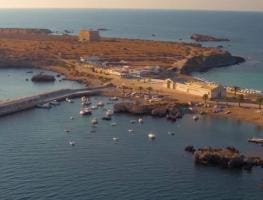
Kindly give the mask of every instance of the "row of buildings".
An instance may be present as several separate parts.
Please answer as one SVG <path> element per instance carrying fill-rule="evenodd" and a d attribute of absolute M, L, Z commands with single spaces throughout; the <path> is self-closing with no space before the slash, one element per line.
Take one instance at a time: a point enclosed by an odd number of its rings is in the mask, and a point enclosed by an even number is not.
<path fill-rule="evenodd" d="M 216 84 L 212 83 L 200 82 L 189 82 L 183 83 L 175 82 L 174 80 L 170 79 L 166 79 L 163 86 L 168 89 L 174 90 L 196 96 L 202 97 L 207 94 L 209 99 L 213 99 L 224 98 L 226 95 L 226 88 L 221 85 Z"/>

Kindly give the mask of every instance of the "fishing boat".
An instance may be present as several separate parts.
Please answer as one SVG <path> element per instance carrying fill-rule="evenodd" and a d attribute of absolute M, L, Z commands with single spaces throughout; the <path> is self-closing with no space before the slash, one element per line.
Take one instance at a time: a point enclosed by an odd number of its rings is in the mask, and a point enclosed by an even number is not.
<path fill-rule="evenodd" d="M 248 138 L 248 142 L 258 144 L 263 144 L 263 138 L 259 138 L 253 137 L 249 139 Z"/>
<path fill-rule="evenodd" d="M 114 140 L 112 141 L 118 142 L 119 140 L 119 138 L 115 137 L 111 138 Z"/>
<path fill-rule="evenodd" d="M 111 116 L 107 116 L 107 115 L 103 117 L 102 116 L 102 120 L 110 121 L 112 119 Z"/>
<path fill-rule="evenodd" d="M 92 119 L 91 123 L 94 125 L 98 124 L 98 120 L 95 118 L 93 119 Z"/>
<path fill-rule="evenodd" d="M 84 109 L 80 111 L 80 115 L 84 116 L 85 115 L 91 115 L 92 113 L 91 109 L 87 108 Z"/>
<path fill-rule="evenodd" d="M 141 125 L 143 122 L 144 122 L 142 118 L 139 118 L 138 121 Z"/>
<path fill-rule="evenodd" d="M 107 109 L 106 116 L 112 116 L 113 115 L 113 111 L 109 109 L 108 111 Z"/>
<path fill-rule="evenodd" d="M 129 129 L 128 132 L 130 133 L 134 133 L 134 130 L 133 129 Z"/>
<path fill-rule="evenodd" d="M 117 123 L 113 122 L 112 124 L 111 122 L 111 126 L 117 126 Z"/>
<path fill-rule="evenodd" d="M 71 103 L 73 103 L 73 100 L 69 98 L 66 98 L 66 102 Z"/>
<path fill-rule="evenodd" d="M 149 132 L 148 137 L 150 140 L 155 140 L 156 139 L 156 135 L 152 133 L 150 133 Z"/>
<path fill-rule="evenodd" d="M 56 106 L 61 104 L 56 100 L 54 100 L 50 102 L 50 104 Z"/>
<path fill-rule="evenodd" d="M 105 104 L 101 101 L 100 100 L 97 104 L 98 107 L 103 107 L 104 105 Z"/>
<path fill-rule="evenodd" d="M 76 142 L 74 141 L 69 141 L 69 145 L 74 146 L 76 145 Z"/>
<path fill-rule="evenodd" d="M 169 130 L 168 135 L 174 136 L 176 134 L 174 132 L 170 132 Z"/>
<path fill-rule="evenodd" d="M 198 121 L 199 119 L 200 118 L 196 115 L 194 115 L 193 118 L 194 121 Z"/>
<path fill-rule="evenodd" d="M 44 104 L 40 104 L 35 107 L 45 109 L 50 109 L 51 108 L 51 104 L 50 103 L 46 103 Z"/>
<path fill-rule="evenodd" d="M 91 106 L 91 109 L 94 110 L 98 109 L 98 107 L 96 106 Z"/>

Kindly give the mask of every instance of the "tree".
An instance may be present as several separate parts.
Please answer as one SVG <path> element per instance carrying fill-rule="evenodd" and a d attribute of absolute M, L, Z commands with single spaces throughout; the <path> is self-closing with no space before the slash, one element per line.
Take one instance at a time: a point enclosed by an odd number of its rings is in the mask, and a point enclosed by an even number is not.
<path fill-rule="evenodd" d="M 205 103 L 206 106 L 206 103 L 209 97 L 208 94 L 204 94 L 203 97 L 202 97 Z"/>
<path fill-rule="evenodd" d="M 238 102 L 239 108 L 241 106 L 241 102 L 244 100 L 244 96 L 245 95 L 241 94 L 239 95 L 238 96 Z"/>
<path fill-rule="evenodd" d="M 147 89 L 148 91 L 148 95 L 151 96 L 151 91 L 154 89 L 152 87 L 148 87 Z"/>
<path fill-rule="evenodd" d="M 261 109 L 263 102 L 263 97 L 258 97 L 257 100 L 258 106 L 259 104 L 259 109 Z"/>
<path fill-rule="evenodd" d="M 236 97 L 237 91 L 241 90 L 240 89 L 238 86 L 234 86 L 234 94 Z"/>

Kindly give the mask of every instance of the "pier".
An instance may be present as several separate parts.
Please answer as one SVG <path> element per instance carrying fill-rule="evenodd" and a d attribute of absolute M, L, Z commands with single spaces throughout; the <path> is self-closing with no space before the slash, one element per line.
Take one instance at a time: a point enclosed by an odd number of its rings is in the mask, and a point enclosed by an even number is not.
<path fill-rule="evenodd" d="M 19 98 L 13 100 L 9 100 L 1 102 L 0 103 L 0 117 L 7 115 L 16 113 L 22 111 L 35 108 L 39 105 L 51 102 L 52 101 L 62 101 L 66 99 L 67 98 L 77 98 L 83 96 L 99 95 L 103 90 L 108 89 L 110 88 L 106 87 L 96 87 L 98 88 L 94 88 L 72 89 L 63 89 L 44 93 L 27 97 Z"/>

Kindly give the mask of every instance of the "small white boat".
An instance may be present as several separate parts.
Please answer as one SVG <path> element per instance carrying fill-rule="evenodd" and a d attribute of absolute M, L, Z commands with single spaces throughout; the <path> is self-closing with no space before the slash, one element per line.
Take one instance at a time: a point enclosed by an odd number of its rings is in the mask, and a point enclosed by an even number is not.
<path fill-rule="evenodd" d="M 96 106 L 91 106 L 91 109 L 94 110 L 98 109 L 98 107 Z"/>
<path fill-rule="evenodd" d="M 95 118 L 93 119 L 92 119 L 91 123 L 94 125 L 98 124 L 98 120 Z"/>
<path fill-rule="evenodd" d="M 152 133 L 149 133 L 148 136 L 149 139 L 152 140 L 156 139 L 156 135 Z"/>
<path fill-rule="evenodd" d="M 73 100 L 69 98 L 66 98 L 66 102 L 71 103 L 73 103 Z"/>
<path fill-rule="evenodd" d="M 133 129 L 129 129 L 128 132 L 130 133 L 134 133 L 134 130 Z"/>
<path fill-rule="evenodd" d="M 113 111 L 111 110 L 107 110 L 106 115 L 107 116 L 112 116 L 113 115 Z"/>
<path fill-rule="evenodd" d="M 111 126 L 117 126 L 117 123 L 113 122 L 112 124 L 111 122 Z"/>
<path fill-rule="evenodd" d="M 92 111 L 88 108 L 86 108 L 80 111 L 80 115 L 84 116 L 87 115 L 91 115 L 92 113 Z"/>
<path fill-rule="evenodd" d="M 105 104 L 101 101 L 100 100 L 97 104 L 98 107 L 103 107 L 104 105 Z"/>
<path fill-rule="evenodd" d="M 69 133 L 70 131 L 71 130 L 65 129 L 64 132 Z"/>
<path fill-rule="evenodd" d="M 81 96 L 81 101 L 84 102 L 88 99 L 84 96 L 82 98 Z"/>
<path fill-rule="evenodd" d="M 168 135 L 174 136 L 176 134 L 174 132 L 170 132 L 169 130 Z"/>
<path fill-rule="evenodd" d="M 114 96 L 116 97 L 111 97 L 110 100 L 113 101 L 118 101 L 118 97 Z"/>
<path fill-rule="evenodd" d="M 51 107 L 51 104 L 49 103 L 44 103 L 46 104 L 41 104 L 37 105 L 37 108 L 48 109 L 52 108 Z"/>
<path fill-rule="evenodd" d="M 259 138 L 253 137 L 249 139 L 248 138 L 248 142 L 259 144 L 263 144 L 263 138 Z"/>
<path fill-rule="evenodd" d="M 112 141 L 118 142 L 120 139 L 116 137 L 111 138 L 114 140 Z"/>
<path fill-rule="evenodd" d="M 138 121 L 141 125 L 143 122 L 144 122 L 142 118 L 139 118 Z"/>
<path fill-rule="evenodd" d="M 76 142 L 74 141 L 69 141 L 69 145 L 74 146 L 76 145 Z"/>
<path fill-rule="evenodd" d="M 194 115 L 193 118 L 193 120 L 197 121 L 198 119 L 199 121 L 199 117 L 196 115 Z"/>
<path fill-rule="evenodd" d="M 50 102 L 50 104 L 56 106 L 61 104 L 56 100 L 54 100 Z"/>
<path fill-rule="evenodd" d="M 71 116 L 70 119 L 71 120 L 73 120 L 75 118 Z"/>

